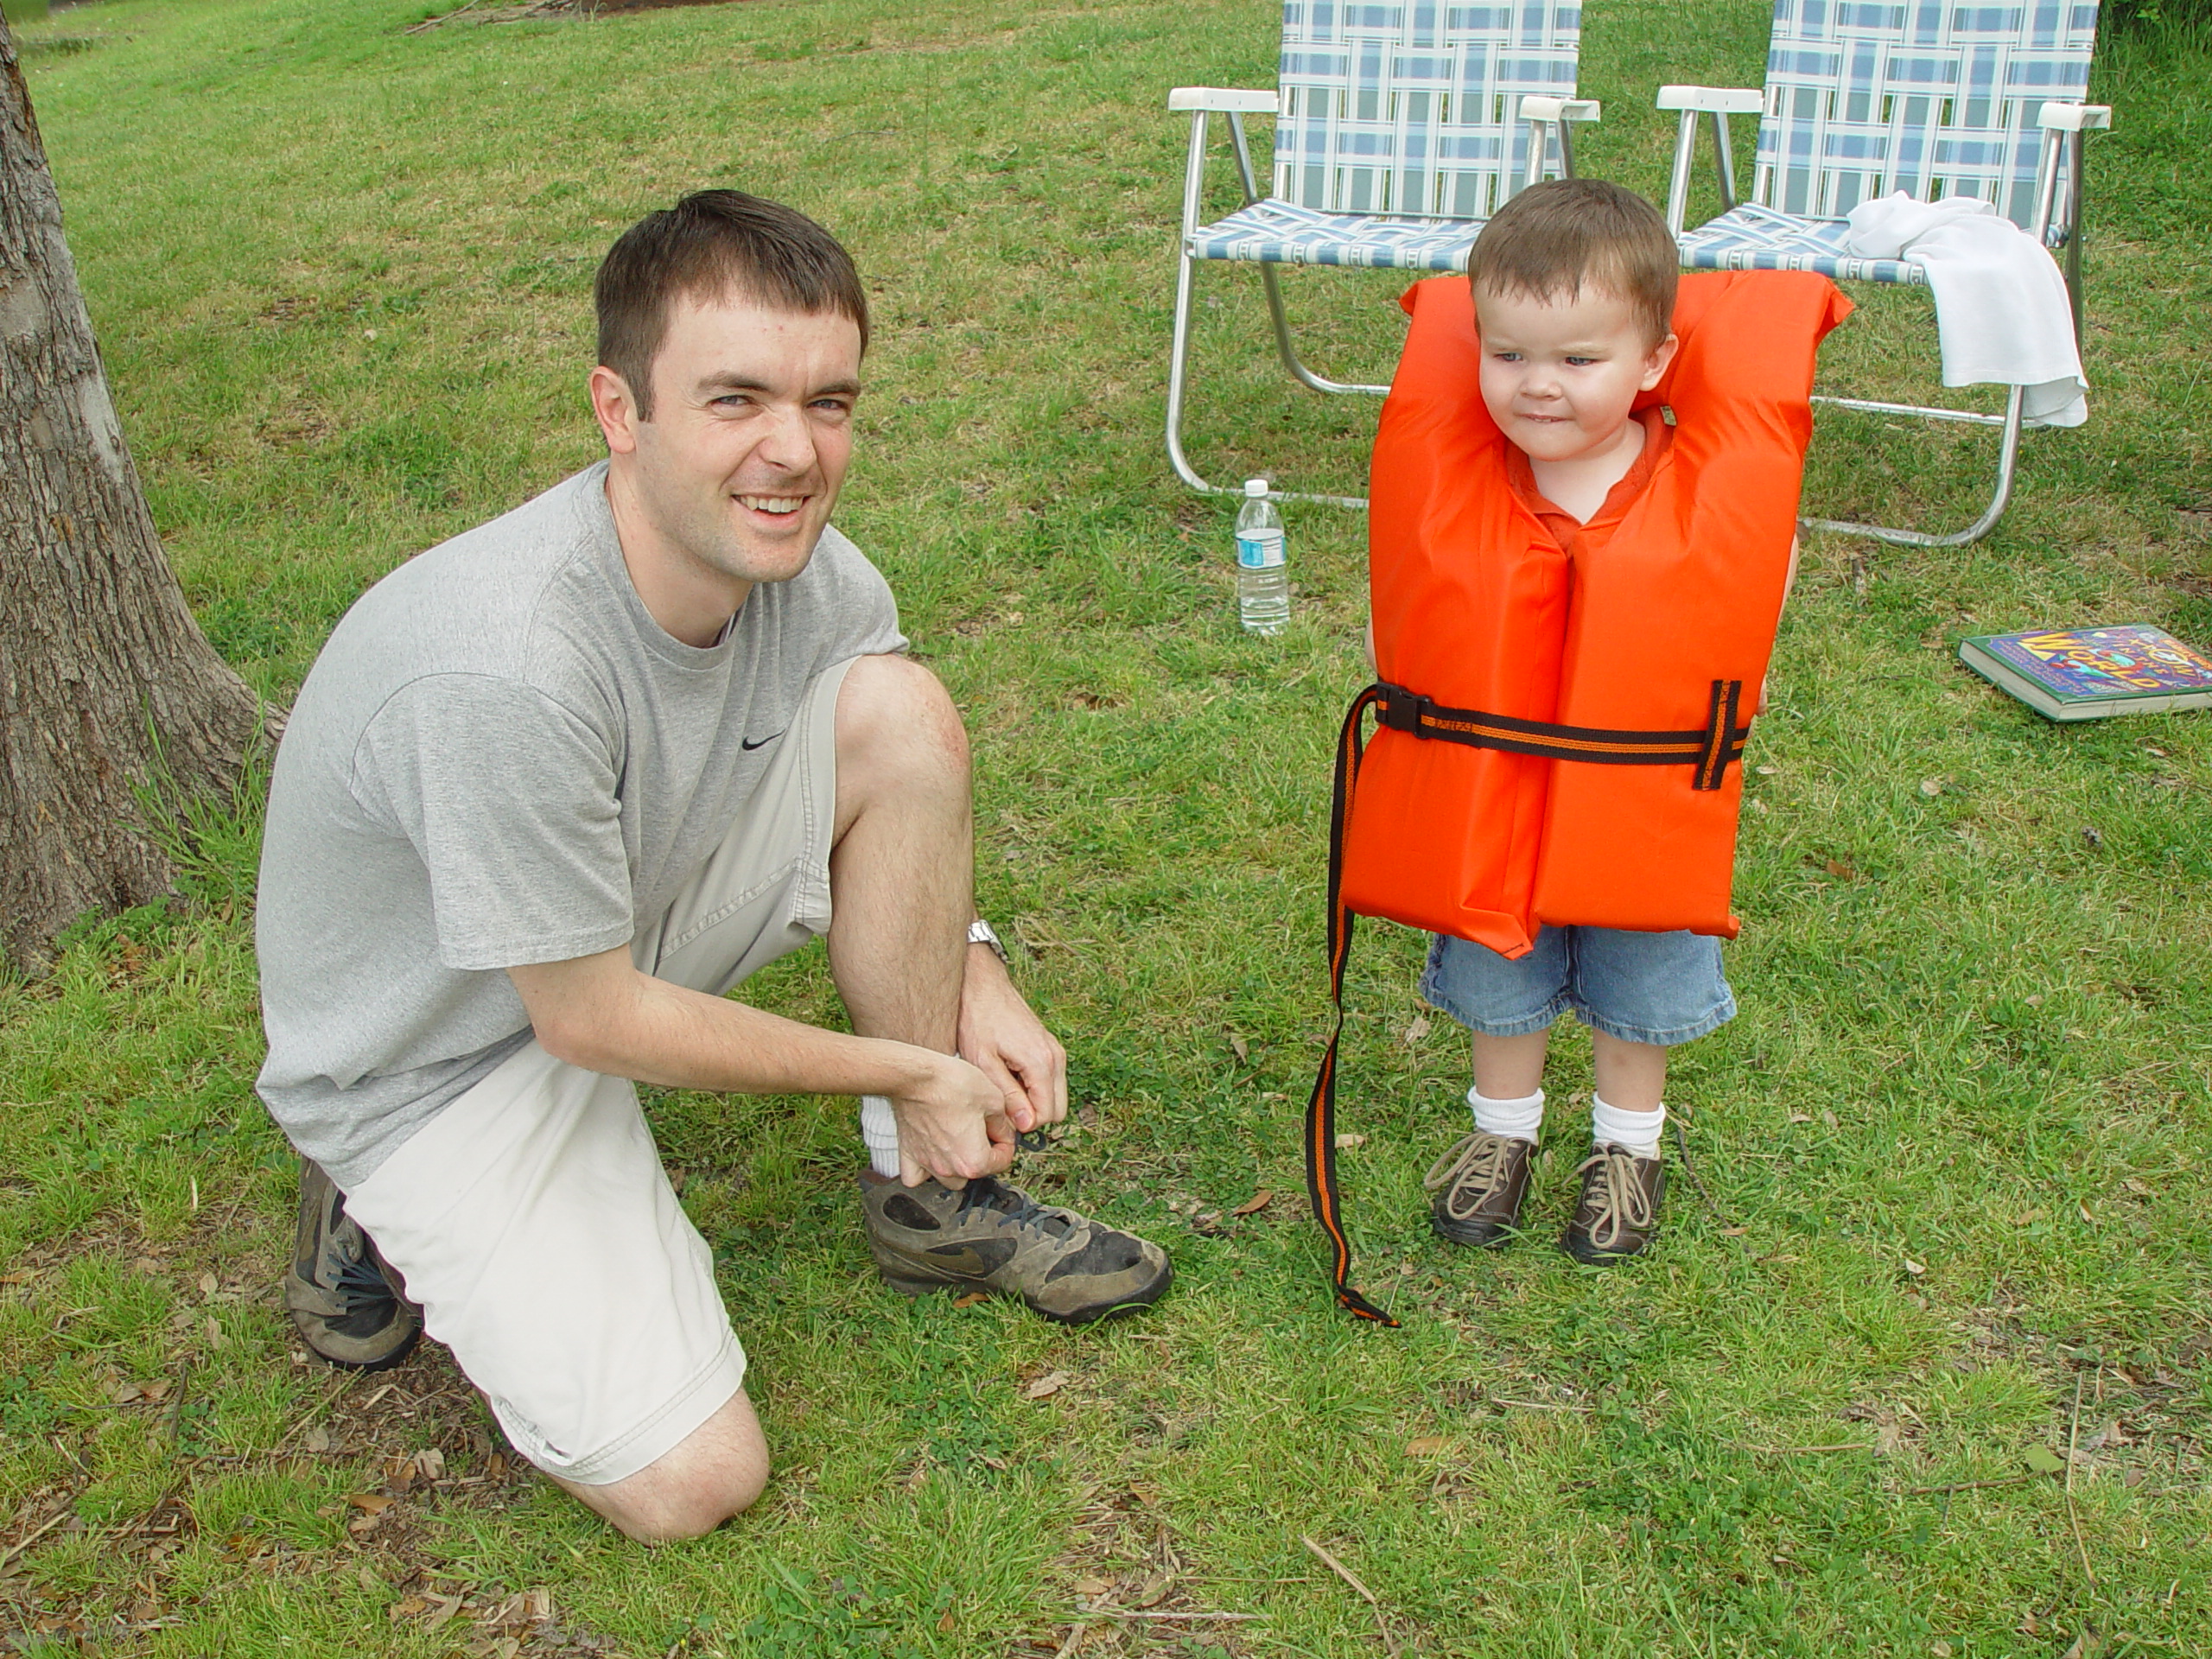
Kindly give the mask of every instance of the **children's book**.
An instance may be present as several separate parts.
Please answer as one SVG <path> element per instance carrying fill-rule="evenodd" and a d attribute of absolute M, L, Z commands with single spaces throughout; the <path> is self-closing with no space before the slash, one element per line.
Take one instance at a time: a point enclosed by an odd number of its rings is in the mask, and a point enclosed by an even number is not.
<path fill-rule="evenodd" d="M 2145 624 L 2084 629 L 2056 629 L 1967 638 L 1960 642 L 1959 657 L 1967 666 L 2053 721 L 2077 721 L 2126 713 L 2155 713 L 2212 707 L 2212 659 L 2159 628 Z"/>

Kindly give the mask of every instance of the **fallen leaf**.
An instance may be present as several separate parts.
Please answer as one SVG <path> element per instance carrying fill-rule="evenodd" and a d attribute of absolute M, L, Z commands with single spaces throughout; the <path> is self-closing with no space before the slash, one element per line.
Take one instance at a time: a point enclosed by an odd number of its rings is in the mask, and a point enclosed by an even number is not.
<path fill-rule="evenodd" d="M 1152 1608 L 1166 1597 L 1172 1585 L 1172 1580 L 1167 1574 L 1157 1574 L 1147 1580 L 1136 1593 L 1133 1603 L 1140 1610 Z"/>
<path fill-rule="evenodd" d="M 211 1272 L 201 1274 L 198 1281 L 198 1287 L 204 1298 L 212 1299 L 217 1293 L 219 1284 L 216 1275 Z"/>
<path fill-rule="evenodd" d="M 444 1478 L 447 1471 L 442 1451 L 433 1446 L 418 1452 L 413 1460 L 415 1472 L 421 1479 L 433 1481 Z"/>
<path fill-rule="evenodd" d="M 1929 777 L 1921 780 L 1919 786 L 1920 793 L 1924 797 L 1932 798 L 1942 793 L 1947 779 L 1942 777 Z M 1937 1659 L 1942 1659 L 1948 1652 L 1948 1648 L 1943 1648 Z"/>
<path fill-rule="evenodd" d="M 306 1450 L 311 1452 L 324 1452 L 330 1450 L 332 1442 L 327 1431 L 320 1426 L 309 1427 L 304 1435 L 302 1443 Z"/>
<path fill-rule="evenodd" d="M 1906 1258 L 1902 1264 L 1909 1274 L 1916 1277 L 1925 1274 L 1927 1269 L 1925 1265 Z"/>
<path fill-rule="evenodd" d="M 1356 1148 L 1363 1145 L 1367 1138 L 1363 1134 L 1353 1133 L 1340 1133 L 1335 1136 L 1334 1145 L 1338 1149 L 1348 1149 Z"/>
<path fill-rule="evenodd" d="M 216 1318 L 211 1315 L 206 1319 L 205 1328 L 207 1342 L 212 1344 L 218 1343 L 220 1338 L 220 1325 Z"/>
<path fill-rule="evenodd" d="M 1090 1575 L 1077 1579 L 1071 1587 L 1077 1595 L 1088 1598 L 1095 1598 L 1109 1593 L 1113 1586 L 1108 1582 Z"/>
<path fill-rule="evenodd" d="M 1892 1425 L 1883 1425 L 1877 1427 L 1875 1448 L 1879 1456 L 1894 1456 L 1904 1446 L 1904 1435 L 1901 1429 Z"/>
<path fill-rule="evenodd" d="M 1810 1122 L 1814 1121 L 1810 1114 L 1793 1113 L 1789 1116 L 1788 1121 L 1792 1124 Z"/>
<path fill-rule="evenodd" d="M 1847 880 L 1856 880 L 1857 873 L 1850 864 L 1838 860 L 1831 859 L 1825 861 L 1825 868 L 1827 873 L 1839 879 Z"/>
<path fill-rule="evenodd" d="M 394 1499 L 379 1494 L 348 1494 L 346 1502 L 370 1516 L 378 1516 L 390 1508 Z"/>
<path fill-rule="evenodd" d="M 1024 1397 L 1033 1401 L 1046 1398 L 1061 1390 L 1072 1380 L 1070 1374 L 1064 1370 L 1055 1370 L 1031 1382 L 1024 1390 Z"/>
<path fill-rule="evenodd" d="M 940 1633 L 951 1634 L 957 1628 L 957 1623 L 954 1609 L 948 1608 L 938 1622 L 937 1628 Z"/>
<path fill-rule="evenodd" d="M 429 1605 L 418 1595 L 410 1595 L 391 1605 L 388 1611 L 388 1617 L 395 1621 L 404 1618 L 415 1617 L 426 1610 Z"/>
<path fill-rule="evenodd" d="M 2031 1445 L 2024 1452 L 2024 1462 L 2031 1472 L 2048 1475 L 2054 1475 L 2063 1472 L 2066 1465 L 2064 1459 L 2048 1447 L 2039 1445 Z"/>
<path fill-rule="evenodd" d="M 2132 1177 L 2126 1179 L 2123 1184 L 2126 1189 L 2141 1196 L 2155 1196 L 2154 1189 L 2139 1179 Z"/>
<path fill-rule="evenodd" d="M 1762 776 L 1773 776 L 1778 773 L 1780 768 L 1770 765 L 1761 765 L 1755 768 L 1756 772 Z"/>
<path fill-rule="evenodd" d="M 2077 1202 L 2077 1209 L 2084 1223 L 2094 1226 L 2094 1219 L 2085 1205 Z"/>
<path fill-rule="evenodd" d="M 1407 1455 L 1413 1457 L 1431 1457 L 1441 1453 L 1449 1443 L 1444 1436 L 1425 1436 L 1408 1440 L 1405 1449 Z"/>
<path fill-rule="evenodd" d="M 989 1300 L 989 1293 L 979 1290 L 964 1293 L 954 1300 L 953 1306 L 956 1309 L 972 1306 Z"/>
<path fill-rule="evenodd" d="M 1268 1189 L 1260 1189 L 1250 1198 L 1232 1211 L 1233 1216 L 1243 1217 L 1252 1215 L 1266 1208 L 1272 1200 L 1272 1191 Z"/>
<path fill-rule="evenodd" d="M 1240 1064 L 1248 1063 L 1249 1058 L 1249 1052 L 1248 1041 L 1241 1034 L 1233 1032 L 1230 1033 L 1230 1046 Z"/>
<path fill-rule="evenodd" d="M 1719 1230 L 1722 1236 L 1732 1237 L 1745 1236 L 1748 1231 L 1747 1228 L 1741 1226 L 1729 1226 Z"/>
<path fill-rule="evenodd" d="M 111 1396 L 111 1403 L 120 1406 L 137 1402 L 142 1398 L 143 1391 L 140 1384 L 134 1382 L 126 1382 L 116 1389 Z"/>
<path fill-rule="evenodd" d="M 1937 1640 L 1930 1643 L 1929 1652 L 1933 1659 L 1952 1659 L 1953 1649 L 1947 1642 Z"/>
<path fill-rule="evenodd" d="M 374 1593 L 385 1588 L 384 1583 L 366 1564 L 363 1564 L 357 1569 L 357 1580 L 365 1591 Z"/>
<path fill-rule="evenodd" d="M 1404 1034 L 1404 1041 L 1408 1046 L 1416 1044 L 1426 1036 L 1430 1028 L 1430 1022 L 1425 1015 L 1416 1015 L 1409 1024 Z"/>
<path fill-rule="evenodd" d="M 1191 1224 L 1192 1230 L 1205 1236 L 1221 1236 L 1224 1231 L 1222 1215 L 1218 1211 L 1195 1211 L 1192 1215 Z"/>

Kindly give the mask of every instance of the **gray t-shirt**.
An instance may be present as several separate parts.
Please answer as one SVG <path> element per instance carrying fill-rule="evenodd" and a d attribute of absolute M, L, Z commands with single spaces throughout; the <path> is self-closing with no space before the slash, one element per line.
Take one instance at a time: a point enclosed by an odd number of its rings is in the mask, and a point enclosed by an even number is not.
<path fill-rule="evenodd" d="M 653 620 L 630 582 L 605 493 L 602 461 L 499 518 L 427 551 L 376 584 L 340 621 L 302 688 L 275 765 L 259 881 L 257 937 L 269 1055 L 257 1086 L 280 1125 L 344 1189 L 366 1177 L 417 1128 L 527 1040 L 529 1020 L 505 968 L 581 957 L 624 944 L 665 909 L 743 810 L 810 680 L 833 663 L 905 646 L 885 580 L 849 540 L 827 528 L 804 571 L 788 582 L 755 586 L 721 642 L 703 650 L 675 640 Z"/>

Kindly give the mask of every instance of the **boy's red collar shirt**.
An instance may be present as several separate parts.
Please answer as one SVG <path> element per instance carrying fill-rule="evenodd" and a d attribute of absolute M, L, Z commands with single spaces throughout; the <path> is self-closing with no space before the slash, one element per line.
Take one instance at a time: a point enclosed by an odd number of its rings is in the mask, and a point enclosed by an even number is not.
<path fill-rule="evenodd" d="M 1580 521 L 1541 493 L 1527 454 L 1510 442 L 1504 445 L 1508 481 L 1516 496 L 1533 512 L 1562 551 L 1573 555 L 1580 546 L 1594 549 L 1606 541 L 1649 483 L 1672 441 L 1675 430 L 1666 421 L 1659 407 L 1654 405 L 1634 415 L 1644 428 L 1645 442 L 1628 472 L 1612 486 L 1596 513 L 1586 522 Z"/>

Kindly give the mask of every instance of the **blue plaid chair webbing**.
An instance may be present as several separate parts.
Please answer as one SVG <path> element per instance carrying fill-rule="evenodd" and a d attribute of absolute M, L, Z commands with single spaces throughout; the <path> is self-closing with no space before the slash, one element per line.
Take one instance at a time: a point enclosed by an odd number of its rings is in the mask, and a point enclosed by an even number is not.
<path fill-rule="evenodd" d="M 1194 257 L 1438 270 L 1461 270 L 1475 232 L 1502 200 L 1510 181 L 1528 176 L 1529 125 L 1516 118 L 1523 94 L 1574 95 L 1581 0 L 1500 0 L 1496 3 L 1452 3 L 1450 0 L 1397 0 L 1397 3 L 1346 3 L 1344 0 L 1285 0 L 1273 197 L 1196 232 L 1188 249 Z"/>
<path fill-rule="evenodd" d="M 2084 100 L 2097 13 L 2097 0 L 1776 0 L 1751 200 L 1802 218 L 1839 219 L 1862 201 L 1900 189 L 1922 201 L 1964 194 L 1987 200 L 2024 228 L 2032 222 L 2042 137 L 2036 120 L 2045 99 Z"/>
<path fill-rule="evenodd" d="M 1911 284 L 1925 283 L 1924 268 L 1911 260 L 1855 258 L 1845 251 L 1847 221 L 1805 219 L 1746 203 L 1684 234 L 1677 240 L 1682 264 L 1690 269 L 1809 270 L 1834 278 Z"/>

